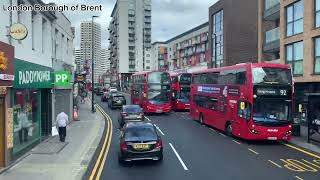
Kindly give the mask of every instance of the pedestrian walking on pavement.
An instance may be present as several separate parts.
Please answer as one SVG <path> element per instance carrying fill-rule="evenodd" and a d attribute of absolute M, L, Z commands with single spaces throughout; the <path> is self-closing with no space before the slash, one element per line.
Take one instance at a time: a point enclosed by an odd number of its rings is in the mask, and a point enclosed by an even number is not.
<path fill-rule="evenodd" d="M 64 112 L 62 112 L 57 115 L 56 124 L 57 128 L 59 133 L 60 141 L 63 142 L 65 141 L 66 133 L 66 127 L 69 122 L 68 115 Z"/>

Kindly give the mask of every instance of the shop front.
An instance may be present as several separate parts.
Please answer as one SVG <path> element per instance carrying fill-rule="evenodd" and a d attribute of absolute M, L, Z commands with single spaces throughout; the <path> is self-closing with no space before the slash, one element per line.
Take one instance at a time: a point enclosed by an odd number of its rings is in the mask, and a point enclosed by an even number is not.
<path fill-rule="evenodd" d="M 10 94 L 12 89 L 14 77 L 14 61 L 13 63 L 14 55 L 14 47 L 8 44 L 4 43 L 0 41 L 0 168 L 5 167 L 8 161 L 7 154 L 8 153 L 7 149 L 12 147 L 12 133 L 10 129 L 11 109 Z"/>
<path fill-rule="evenodd" d="M 47 67 L 21 60 L 15 58 L 15 76 L 12 96 L 13 108 L 13 158 L 19 157 L 22 154 L 41 141 L 42 134 L 45 127 L 51 127 L 50 113 L 48 113 L 48 109 L 50 112 L 50 98 L 43 98 L 46 97 L 50 97 L 50 95 L 53 82 L 52 68 Z"/>

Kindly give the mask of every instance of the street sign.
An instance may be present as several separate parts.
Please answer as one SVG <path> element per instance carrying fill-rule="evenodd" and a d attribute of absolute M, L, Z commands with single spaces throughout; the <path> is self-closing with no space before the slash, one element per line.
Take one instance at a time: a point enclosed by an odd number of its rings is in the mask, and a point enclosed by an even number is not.
<path fill-rule="evenodd" d="M 71 84 L 71 76 L 70 72 L 66 71 L 57 71 L 53 74 L 55 74 L 55 87 L 69 87 L 71 86 L 70 82 Z"/>

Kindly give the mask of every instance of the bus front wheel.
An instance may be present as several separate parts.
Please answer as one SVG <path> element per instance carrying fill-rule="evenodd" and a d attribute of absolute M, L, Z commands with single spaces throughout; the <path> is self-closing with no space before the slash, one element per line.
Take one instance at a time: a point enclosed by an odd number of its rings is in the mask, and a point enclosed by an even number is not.
<path fill-rule="evenodd" d="M 202 113 L 201 112 L 199 119 L 200 123 L 203 124 L 204 124 L 204 117 Z"/>
<path fill-rule="evenodd" d="M 225 128 L 225 132 L 227 136 L 232 136 L 233 135 L 233 131 L 231 122 L 229 120 L 226 124 Z"/>

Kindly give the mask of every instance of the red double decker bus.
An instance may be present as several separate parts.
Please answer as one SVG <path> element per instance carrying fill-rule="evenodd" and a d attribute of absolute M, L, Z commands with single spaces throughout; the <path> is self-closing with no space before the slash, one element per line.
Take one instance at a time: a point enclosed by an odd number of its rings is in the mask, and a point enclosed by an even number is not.
<path fill-rule="evenodd" d="M 172 98 L 172 109 L 177 110 L 189 110 L 190 108 L 190 98 L 191 80 L 192 74 L 190 73 L 172 73 L 174 74 L 170 74 L 171 78 Z"/>
<path fill-rule="evenodd" d="M 141 73 L 137 73 L 132 75 L 132 79 L 131 98 L 132 104 L 137 104 L 141 106 L 146 113 L 166 113 L 171 111 L 171 96 L 170 77 L 169 73 L 165 72 L 143 72 Z"/>
<path fill-rule="evenodd" d="M 286 65 L 263 63 L 257 64 L 241 64 L 227 67 L 210 69 L 193 74 L 191 89 L 191 114 L 192 118 L 206 124 L 214 127 L 223 131 L 228 135 L 232 135 L 249 140 L 279 140 L 283 139 L 290 140 L 291 138 L 292 120 L 291 116 L 293 100 L 293 82 L 290 68 Z"/>

